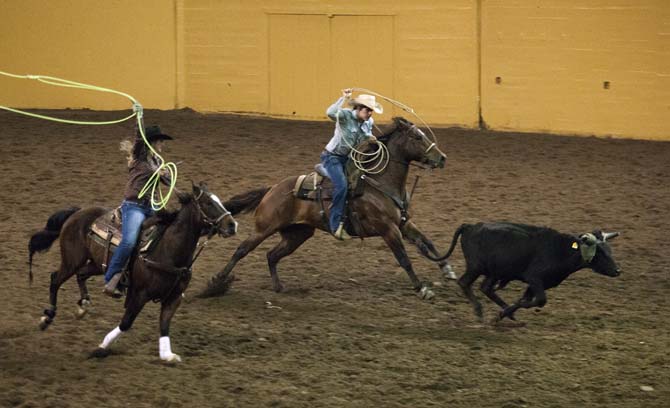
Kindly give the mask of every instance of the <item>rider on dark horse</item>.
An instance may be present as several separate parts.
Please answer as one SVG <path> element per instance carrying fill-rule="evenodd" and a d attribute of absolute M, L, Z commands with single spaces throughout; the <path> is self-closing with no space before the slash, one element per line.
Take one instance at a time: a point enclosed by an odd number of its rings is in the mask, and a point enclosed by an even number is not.
<path fill-rule="evenodd" d="M 326 170 L 333 184 L 333 193 L 329 223 L 330 231 L 339 241 L 351 238 L 345 231 L 342 219 L 345 207 L 347 192 L 347 179 L 345 173 L 345 168 L 351 149 L 365 141 L 377 142 L 372 132 L 374 121 L 372 117 L 373 112 L 381 114 L 383 110 L 382 106 L 375 101 L 375 96 L 362 94 L 355 98 L 351 99 L 352 89 L 343 89 L 343 96 L 327 109 L 326 113 L 336 124 L 334 135 L 325 148 L 320 157 L 322 165 Z M 341 108 L 345 103 L 351 105 L 352 109 Z"/>
<path fill-rule="evenodd" d="M 121 297 L 122 294 L 117 287 L 122 275 L 121 273 L 129 258 L 137 242 L 143 221 L 154 214 L 149 193 L 139 197 L 141 191 L 160 165 L 160 159 L 148 149 L 138 129 L 134 143 L 128 141 L 122 142 L 122 150 L 129 152 L 128 163 L 129 175 L 125 190 L 124 199 L 121 205 L 122 221 L 122 237 L 118 247 L 112 257 L 104 277 L 105 283 L 103 293 L 113 297 Z M 174 140 L 171 136 L 163 133 L 159 126 L 149 126 L 144 129 L 146 138 L 156 152 L 160 153 L 166 140 Z M 164 184 L 169 185 L 171 180 L 167 174 L 163 174 L 160 178 Z"/>

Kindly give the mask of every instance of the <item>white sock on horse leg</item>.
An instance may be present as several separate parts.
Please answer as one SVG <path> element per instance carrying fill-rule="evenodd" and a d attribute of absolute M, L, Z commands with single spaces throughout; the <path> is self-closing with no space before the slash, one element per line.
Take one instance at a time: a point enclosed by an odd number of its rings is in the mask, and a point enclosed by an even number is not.
<path fill-rule="evenodd" d="M 118 337 L 122 332 L 118 326 L 115 328 L 106 335 L 99 347 L 105 349 L 111 345 Z"/>
<path fill-rule="evenodd" d="M 165 359 L 169 358 L 172 354 L 170 340 L 169 336 L 163 336 L 159 338 L 159 355 L 161 359 Z"/>

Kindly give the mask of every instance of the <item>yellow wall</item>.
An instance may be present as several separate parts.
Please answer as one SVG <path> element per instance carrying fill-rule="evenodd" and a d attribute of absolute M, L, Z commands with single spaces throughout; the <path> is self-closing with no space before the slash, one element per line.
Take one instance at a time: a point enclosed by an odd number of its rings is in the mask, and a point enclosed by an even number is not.
<path fill-rule="evenodd" d="M 479 125 L 479 111 L 485 124 L 494 129 L 604 135 L 670 140 L 670 6 L 670 0 L 282 0 L 146 0 L 142 1 L 30 0 L 0 0 L 0 70 L 16 73 L 48 74 L 121 90 L 138 98 L 147 107 L 164 109 L 188 106 L 201 111 L 225 111 L 270 114 L 283 117 L 325 119 L 324 110 L 346 85 L 366 87 L 411 105 L 429 123 L 473 127 Z M 21 107 L 117 109 L 129 107 L 123 98 L 0 78 L 0 104 Z M 393 114 L 409 115 L 384 103 L 387 112 L 379 119 L 386 120 Z"/>
<path fill-rule="evenodd" d="M 474 0 L 447 1 L 431 0 L 365 1 L 355 0 L 321 1 L 311 0 L 231 1 L 184 0 L 179 2 L 183 10 L 183 58 L 180 71 L 185 85 L 179 96 L 180 104 L 199 110 L 262 112 L 292 117 L 324 119 L 325 108 L 338 97 L 341 88 L 348 86 L 364 87 L 402 101 L 416 109 L 428 122 L 474 126 L 477 122 L 477 89 L 476 4 Z M 389 114 L 382 118 L 388 119 L 394 111 L 388 108 Z"/>
<path fill-rule="evenodd" d="M 174 108 L 176 99 L 175 8 L 173 1 L 159 0 L 134 1 L 130 0 L 98 1 L 78 0 L 2 0 L 0 4 L 0 70 L 20 75 L 31 74 L 49 75 L 110 88 L 130 94 L 147 107 L 162 108 Z M 132 107 L 126 98 L 112 95 L 50 86 L 27 80 L 10 79 L 0 75 L 0 104 L 18 107 L 47 108 L 84 107 L 95 109 L 127 109 Z"/>
<path fill-rule="evenodd" d="M 482 11 L 482 110 L 484 119 L 491 128 L 568 133 L 629 136 L 637 138 L 670 140 L 670 1 L 666 0 L 534 0 L 484 0 Z M 609 89 L 604 89 L 604 81 L 609 81 Z M 495 77 L 500 77 L 500 84 L 496 84 Z"/>

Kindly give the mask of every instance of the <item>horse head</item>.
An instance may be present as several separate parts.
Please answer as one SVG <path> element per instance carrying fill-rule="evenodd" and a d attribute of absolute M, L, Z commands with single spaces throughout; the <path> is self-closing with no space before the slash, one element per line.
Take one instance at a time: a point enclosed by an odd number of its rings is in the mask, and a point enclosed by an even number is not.
<path fill-rule="evenodd" d="M 201 182 L 198 185 L 192 184 L 192 199 L 199 212 L 203 226 L 203 234 L 213 234 L 218 232 L 223 238 L 235 235 L 237 231 L 238 224 L 233 217 L 230 211 L 227 210 L 221 201 L 216 195 L 209 191 L 205 183 Z"/>
<path fill-rule="evenodd" d="M 415 161 L 428 165 L 432 168 L 445 167 L 446 155 L 439 148 L 435 142 L 428 138 L 424 132 L 411 122 L 401 117 L 395 117 L 393 127 L 384 136 L 380 137 L 380 141 L 386 143 L 392 155 L 397 159 L 402 159 L 408 162 Z"/>

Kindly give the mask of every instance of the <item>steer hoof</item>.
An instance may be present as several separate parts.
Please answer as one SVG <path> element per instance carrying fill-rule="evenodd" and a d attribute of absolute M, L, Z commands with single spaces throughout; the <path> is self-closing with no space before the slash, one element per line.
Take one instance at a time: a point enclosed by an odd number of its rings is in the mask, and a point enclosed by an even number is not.
<path fill-rule="evenodd" d="M 427 286 L 423 286 L 417 294 L 421 299 L 426 300 L 430 300 L 434 298 L 435 296 L 434 292 Z"/>
<path fill-rule="evenodd" d="M 499 312 L 498 316 L 497 321 L 500 321 L 507 317 L 511 320 L 516 321 L 516 319 L 514 316 L 515 311 L 510 308 L 505 308 L 505 309 Z"/>

